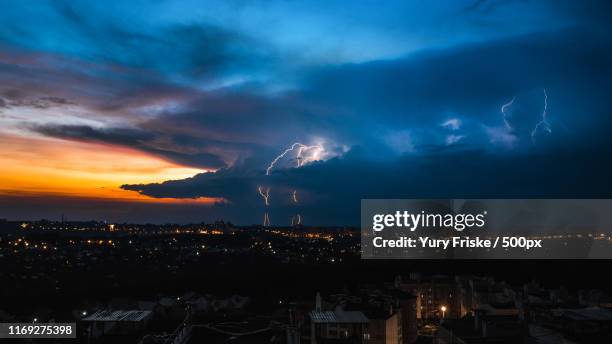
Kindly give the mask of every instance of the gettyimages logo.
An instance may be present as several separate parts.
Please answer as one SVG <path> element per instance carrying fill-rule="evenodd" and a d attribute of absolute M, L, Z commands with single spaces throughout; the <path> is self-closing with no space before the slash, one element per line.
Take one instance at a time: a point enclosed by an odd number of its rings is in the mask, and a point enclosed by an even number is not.
<path fill-rule="evenodd" d="M 464 214 L 452 214 L 448 213 L 444 214 L 436 213 L 434 214 L 423 211 L 415 214 L 405 210 L 401 211 L 397 210 L 394 214 L 375 214 L 372 218 L 372 229 L 377 232 L 384 230 L 386 228 L 402 228 L 407 229 L 414 233 L 417 229 L 436 228 L 442 228 L 451 229 L 460 232 L 467 228 L 482 228 L 486 224 L 485 219 L 487 211 L 475 214 L 470 213 Z"/>

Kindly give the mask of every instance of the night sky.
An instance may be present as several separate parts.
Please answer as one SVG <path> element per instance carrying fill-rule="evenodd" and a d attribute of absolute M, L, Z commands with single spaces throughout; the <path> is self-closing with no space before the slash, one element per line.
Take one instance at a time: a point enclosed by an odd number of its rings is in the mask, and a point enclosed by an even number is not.
<path fill-rule="evenodd" d="M 293 215 L 300 214 L 305 225 L 357 225 L 361 198 L 610 198 L 612 194 L 612 7 L 608 1 L 328 1 L 4 1 L 0 15 L 0 218 L 35 219 L 105 220 L 116 222 L 196 222 L 223 219 L 239 224 L 262 223 L 265 206 L 257 187 L 270 190 L 268 211 L 272 225 L 288 225 Z M 295 143 L 294 147 L 269 167 L 272 161 Z"/>

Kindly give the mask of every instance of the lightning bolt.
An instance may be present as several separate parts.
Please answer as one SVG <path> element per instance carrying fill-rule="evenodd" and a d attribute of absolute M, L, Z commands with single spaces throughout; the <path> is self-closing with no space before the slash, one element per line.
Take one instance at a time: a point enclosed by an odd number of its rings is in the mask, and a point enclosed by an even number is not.
<path fill-rule="evenodd" d="M 300 146 L 297 153 L 296 158 L 296 163 L 297 163 L 296 167 L 298 168 L 302 166 L 303 162 L 303 158 L 302 154 L 304 150 L 304 146 Z"/>
<path fill-rule="evenodd" d="M 531 139 L 534 145 L 536 142 L 535 134 L 536 135 L 539 128 L 542 127 L 546 132 L 551 133 L 552 131 L 550 125 L 550 124 L 547 120 L 547 111 L 548 103 L 547 98 L 548 100 L 546 89 L 543 89 L 544 97 L 544 106 L 543 111 L 541 116 L 541 120 L 537 123 L 531 133 Z"/>
<path fill-rule="evenodd" d="M 269 196 L 270 188 L 268 188 L 264 191 L 262 187 L 263 186 L 258 186 L 258 191 L 264 200 L 265 204 L 265 206 L 269 206 Z"/>
<path fill-rule="evenodd" d="M 294 190 L 292 193 L 292 199 L 294 203 L 298 203 L 297 194 L 297 190 Z"/>
<path fill-rule="evenodd" d="M 301 224 L 301 218 L 300 214 L 298 214 L 292 218 L 292 226 L 299 225 Z"/>
<path fill-rule="evenodd" d="M 318 158 L 323 149 L 322 145 L 313 145 L 309 146 L 296 141 L 288 148 L 272 160 L 266 169 L 265 175 L 269 176 L 275 165 L 289 153 L 297 149 L 296 158 L 296 168 L 302 167 L 307 162 Z M 269 197 L 270 187 L 265 190 L 260 186 L 258 186 L 258 192 L 264 200 L 266 208 L 269 206 Z M 270 222 L 267 211 L 264 215 L 264 226 L 269 226 Z M 297 190 L 294 190 L 292 194 L 292 199 L 294 203 L 298 204 L 297 194 Z M 307 157 L 304 157 L 304 153 L 312 149 L 317 149 L 314 153 Z M 295 219 L 297 220 L 297 224 L 301 224 L 301 217 L 299 214 L 291 220 L 293 224 Z"/>
<path fill-rule="evenodd" d="M 262 186 L 258 186 L 258 192 L 262 197 L 264 200 L 265 206 L 268 207 L 269 205 L 269 196 L 270 188 L 263 189 Z M 266 227 L 270 225 L 270 222 L 268 213 L 267 210 L 264 214 L 264 218 L 263 225 L 264 226 Z"/>
<path fill-rule="evenodd" d="M 295 167 L 300 167 L 304 165 L 305 161 L 303 154 L 304 151 L 317 148 L 319 151 L 323 149 L 323 147 L 319 145 L 313 145 L 309 146 L 298 142 L 295 142 L 288 148 L 280 154 L 274 159 L 270 163 L 266 170 L 266 175 L 270 175 L 272 170 L 278 161 L 285 157 L 288 153 L 293 151 L 297 148 L 298 149 L 296 157 L 297 161 L 297 166 Z"/>
<path fill-rule="evenodd" d="M 502 105 L 501 110 L 501 111 L 503 115 L 503 119 L 505 124 L 508 129 L 512 130 L 512 128 L 510 124 L 507 119 L 506 109 L 513 104 L 516 98 L 516 96 L 515 96 L 508 102 Z"/>
<path fill-rule="evenodd" d="M 294 216 L 291 221 L 292 225 L 292 226 L 299 225 L 300 225 L 302 220 L 300 214 L 298 214 Z M 297 190 L 294 190 L 291 195 L 291 197 L 292 201 L 296 204 L 298 203 L 297 192 Z"/>
<path fill-rule="evenodd" d="M 305 159 L 302 154 L 305 151 L 313 149 L 317 149 L 317 154 L 324 149 L 323 148 L 323 147 L 319 145 L 310 145 L 312 146 L 301 145 L 298 150 L 296 157 L 297 166 L 298 168 L 304 165 L 305 161 Z"/>
<path fill-rule="evenodd" d="M 273 159 L 269 165 L 266 170 L 266 175 L 269 175 L 272 169 L 278 161 L 288 154 L 288 153 L 292 151 L 297 147 L 299 146 L 300 147 L 304 145 L 302 144 L 297 142 L 293 144 L 290 147 L 284 151 L 274 159 Z"/>

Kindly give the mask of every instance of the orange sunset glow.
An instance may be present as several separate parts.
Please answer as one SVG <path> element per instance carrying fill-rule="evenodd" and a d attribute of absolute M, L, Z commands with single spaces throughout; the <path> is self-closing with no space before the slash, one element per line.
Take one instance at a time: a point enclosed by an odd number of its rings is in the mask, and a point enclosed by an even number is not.
<path fill-rule="evenodd" d="M 222 200 L 214 198 L 181 199 L 167 198 L 153 198 L 134 192 L 120 189 L 120 185 L 127 183 L 147 183 L 186 178 L 206 171 L 189 167 L 184 167 L 137 150 L 116 146 L 38 137 L 26 137 L 3 134 L 0 137 L 0 144 L 3 148 L 0 152 L 0 195 L 63 196 L 142 202 L 167 203 L 208 203 L 212 204 Z"/>

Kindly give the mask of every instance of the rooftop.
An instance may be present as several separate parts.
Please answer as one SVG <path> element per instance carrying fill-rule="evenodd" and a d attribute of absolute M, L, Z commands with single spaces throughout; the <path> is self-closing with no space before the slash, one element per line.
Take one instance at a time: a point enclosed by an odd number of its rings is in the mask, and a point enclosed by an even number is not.
<path fill-rule="evenodd" d="M 368 323 L 368 319 L 362 312 L 358 311 L 310 311 L 310 317 L 314 323 Z"/>
<path fill-rule="evenodd" d="M 612 321 L 612 311 L 606 309 L 595 307 L 591 307 L 593 308 L 576 309 L 562 310 L 561 312 L 562 316 L 569 318 L 573 320 L 594 321 Z"/>
<path fill-rule="evenodd" d="M 143 320 L 153 313 L 148 310 L 140 311 L 142 310 L 131 310 L 127 311 L 119 310 L 114 311 L 106 310 L 102 310 L 95 313 L 84 318 L 83 321 L 111 322 L 138 322 Z"/>

